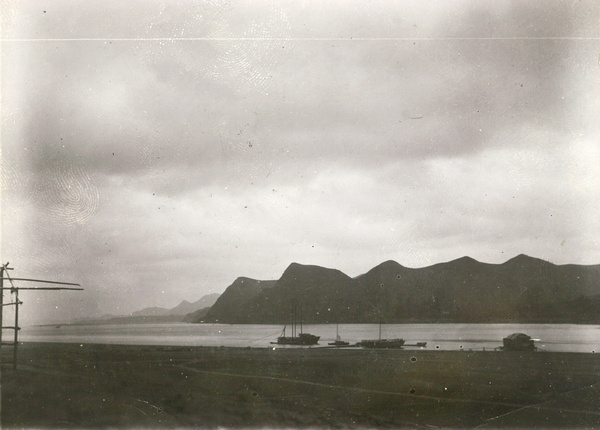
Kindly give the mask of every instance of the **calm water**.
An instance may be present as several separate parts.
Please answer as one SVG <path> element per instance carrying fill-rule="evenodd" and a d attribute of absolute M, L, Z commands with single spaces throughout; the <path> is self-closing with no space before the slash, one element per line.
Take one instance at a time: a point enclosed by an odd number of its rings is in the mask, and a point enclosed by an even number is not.
<path fill-rule="evenodd" d="M 266 347 L 280 335 L 283 326 L 269 325 L 238 325 L 170 323 L 166 324 L 135 324 L 44 327 L 24 327 L 20 333 L 20 341 L 43 342 L 92 343 L 148 345 Z M 538 340 L 536 344 L 540 350 L 593 353 L 600 352 L 600 325 L 582 325 L 534 324 L 530 325 L 510 324 L 391 324 L 382 326 L 382 338 L 404 338 L 407 344 L 413 344 L 420 341 L 428 342 L 426 349 L 453 350 L 474 350 L 491 349 L 502 345 L 502 338 L 514 332 L 523 332 Z M 339 324 L 339 336 L 352 344 L 364 339 L 376 339 L 379 335 L 379 326 L 375 324 Z M 305 325 L 303 331 L 321 336 L 318 347 L 324 347 L 336 337 L 336 325 L 323 325 Z M 291 334 L 289 327 L 287 334 Z"/>

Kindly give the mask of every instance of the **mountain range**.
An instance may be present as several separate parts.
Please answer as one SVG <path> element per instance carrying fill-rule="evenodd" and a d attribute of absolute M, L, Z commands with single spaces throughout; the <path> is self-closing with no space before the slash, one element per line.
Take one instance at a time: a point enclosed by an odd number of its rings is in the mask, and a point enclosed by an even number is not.
<path fill-rule="evenodd" d="M 148 323 L 188 322 L 192 319 L 197 319 L 204 316 L 221 295 L 217 293 L 213 293 L 202 297 L 198 300 L 192 303 L 184 300 L 178 305 L 173 308 L 151 307 L 136 311 L 129 315 L 115 315 L 107 314 L 96 317 L 82 318 L 71 321 L 70 324 L 125 324 Z"/>
<path fill-rule="evenodd" d="M 137 317 L 138 316 L 182 316 L 206 308 L 210 308 L 216 302 L 220 295 L 217 292 L 212 294 L 206 295 L 193 303 L 183 300 L 180 304 L 173 308 L 151 307 L 140 310 L 132 313 L 131 316 Z"/>
<path fill-rule="evenodd" d="M 520 255 L 501 264 L 482 263 L 468 257 L 421 268 L 407 268 L 394 261 L 386 261 L 359 276 L 352 278 L 338 270 L 317 266 L 291 263 L 279 280 L 263 281 L 241 277 L 229 286 L 205 315 L 185 318 L 191 322 L 284 324 L 291 322 L 292 304 L 301 312 L 304 323 L 437 323 L 600 323 L 600 265 L 556 265 L 546 261 L 524 255 Z"/>

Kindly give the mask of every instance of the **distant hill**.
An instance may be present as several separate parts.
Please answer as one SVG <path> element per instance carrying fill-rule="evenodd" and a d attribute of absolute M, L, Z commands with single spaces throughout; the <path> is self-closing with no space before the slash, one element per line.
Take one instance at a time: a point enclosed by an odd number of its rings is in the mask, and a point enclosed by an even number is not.
<path fill-rule="evenodd" d="M 155 323 L 169 323 L 182 322 L 183 316 L 179 315 L 156 315 L 152 316 L 118 316 L 102 321 L 102 324 L 132 324 Z"/>
<path fill-rule="evenodd" d="M 134 317 L 147 316 L 183 316 L 201 309 L 211 307 L 216 302 L 220 295 L 217 293 L 202 296 L 198 301 L 191 303 L 185 300 L 175 307 L 170 309 L 159 307 L 153 307 L 145 308 L 139 311 L 134 312 L 130 315 Z"/>
<path fill-rule="evenodd" d="M 105 315 L 105 316 L 94 318 L 95 317 L 75 319 L 62 324 L 77 325 L 125 324 L 157 323 L 164 323 L 181 322 L 184 317 L 183 316 L 161 315 L 131 316 Z"/>
<path fill-rule="evenodd" d="M 204 315 L 217 300 L 221 294 L 214 293 L 205 296 L 192 303 L 184 300 L 180 304 L 173 308 L 149 307 L 125 316 L 109 315 L 104 315 L 100 317 L 79 319 L 71 321 L 70 324 L 129 324 L 152 323 L 184 322 Z"/>
<path fill-rule="evenodd" d="M 262 292 L 275 286 L 276 281 L 262 281 L 244 277 L 238 277 L 217 300 L 206 315 L 202 319 L 214 322 L 224 322 L 233 323 L 250 321 L 249 315 L 246 315 L 245 309 L 249 302 L 256 297 Z M 193 322 L 200 322 L 201 319 L 195 319 Z"/>
<path fill-rule="evenodd" d="M 305 323 L 450 322 L 488 323 L 497 322 L 600 323 L 600 265 L 556 265 L 546 261 L 524 255 L 520 255 L 501 264 L 486 264 L 467 257 L 422 268 L 407 268 L 394 261 L 386 261 L 362 275 L 352 278 L 335 269 L 292 263 L 277 281 L 260 281 L 239 277 L 221 296 L 207 314 L 193 321 L 232 323 L 289 323 L 291 318 L 291 306 L 295 301 Z"/>
<path fill-rule="evenodd" d="M 131 314 L 132 317 L 136 317 L 157 316 L 165 316 L 169 315 L 169 313 L 170 309 L 159 307 L 148 307 L 150 308 L 145 308 L 139 311 L 136 311 Z"/>
<path fill-rule="evenodd" d="M 207 314 L 210 309 L 210 307 L 206 307 L 187 314 L 180 320 L 183 322 L 193 323 L 194 322 L 201 321 L 206 314 Z"/>

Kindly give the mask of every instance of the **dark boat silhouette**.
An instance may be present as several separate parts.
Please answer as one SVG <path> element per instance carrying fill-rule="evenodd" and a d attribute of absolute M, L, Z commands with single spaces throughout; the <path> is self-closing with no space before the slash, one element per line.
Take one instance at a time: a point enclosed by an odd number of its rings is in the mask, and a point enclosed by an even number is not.
<path fill-rule="evenodd" d="M 405 340 L 400 338 L 396 338 L 392 339 L 386 339 L 364 340 L 360 341 L 357 345 L 365 348 L 393 348 L 397 349 L 403 347 L 405 343 Z"/>
<path fill-rule="evenodd" d="M 302 310 L 300 307 L 300 334 L 296 335 L 297 326 L 296 317 L 296 307 L 294 303 L 292 305 L 292 336 L 286 336 L 286 326 L 284 326 L 282 333 L 278 338 L 276 342 L 271 342 L 271 344 L 286 345 L 300 345 L 305 346 L 318 344 L 320 337 L 312 334 L 307 333 L 303 333 L 302 328 Z"/>
<path fill-rule="evenodd" d="M 533 351 L 538 349 L 534 344 L 534 340 L 530 336 L 523 333 L 514 333 L 504 338 L 503 339 L 503 346 L 500 348 L 505 351 Z"/>
<path fill-rule="evenodd" d="M 271 344 L 288 345 L 315 345 L 319 343 L 320 336 L 313 335 L 308 333 L 301 333 L 296 336 L 285 336 L 285 327 L 281 336 L 277 338 L 277 342 L 271 342 Z"/>
<path fill-rule="evenodd" d="M 365 348 L 377 348 L 398 349 L 403 347 L 405 343 L 405 340 L 400 338 L 386 339 L 381 339 L 381 322 L 379 325 L 379 338 L 371 340 L 362 340 L 356 345 Z"/>

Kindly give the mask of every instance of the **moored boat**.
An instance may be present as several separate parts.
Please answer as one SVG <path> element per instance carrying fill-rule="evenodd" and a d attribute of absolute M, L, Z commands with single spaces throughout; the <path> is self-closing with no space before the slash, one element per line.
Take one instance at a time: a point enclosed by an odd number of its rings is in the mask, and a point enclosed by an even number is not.
<path fill-rule="evenodd" d="M 271 342 L 271 344 L 286 345 L 300 345 L 305 346 L 318 344 L 320 337 L 312 334 L 307 333 L 303 333 L 302 328 L 302 311 L 300 308 L 300 334 L 296 335 L 297 326 L 296 319 L 296 308 L 294 302 L 292 305 L 292 336 L 286 336 L 286 326 L 284 326 L 282 333 L 278 338 L 276 342 Z"/>
<path fill-rule="evenodd" d="M 381 322 L 379 325 L 379 339 L 367 340 L 363 340 L 357 343 L 357 345 L 366 348 L 378 348 L 397 349 L 402 348 L 405 343 L 405 340 L 400 338 L 386 339 L 381 339 Z"/>
<path fill-rule="evenodd" d="M 383 339 L 367 340 L 363 340 L 357 343 L 357 345 L 366 348 L 389 348 L 387 349 L 396 348 L 402 348 L 405 343 L 405 340 L 400 338 L 396 338 L 392 339 Z"/>
<path fill-rule="evenodd" d="M 339 335 L 338 330 L 338 326 L 336 323 L 336 338 L 334 342 L 329 342 L 328 345 L 335 346 L 348 346 L 349 344 L 349 342 L 341 340 L 341 338 Z"/>
<path fill-rule="evenodd" d="M 308 333 L 301 333 L 296 336 L 286 336 L 284 331 L 281 336 L 277 338 L 277 342 L 271 342 L 271 344 L 290 345 L 315 345 L 319 343 L 320 336 L 313 335 Z"/>
<path fill-rule="evenodd" d="M 503 346 L 500 348 L 506 351 L 533 351 L 538 349 L 534 344 L 534 340 L 530 336 L 523 333 L 514 333 L 503 339 Z"/>

